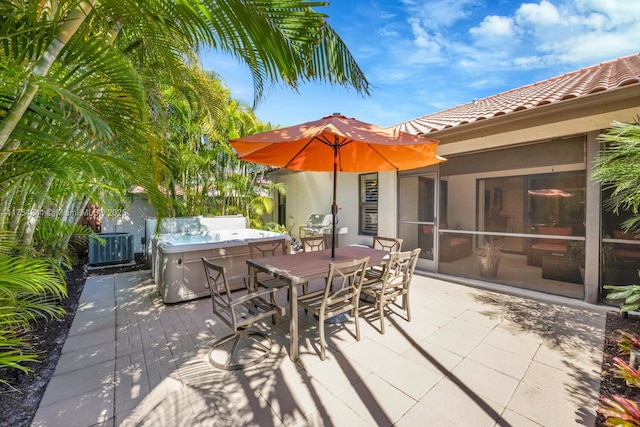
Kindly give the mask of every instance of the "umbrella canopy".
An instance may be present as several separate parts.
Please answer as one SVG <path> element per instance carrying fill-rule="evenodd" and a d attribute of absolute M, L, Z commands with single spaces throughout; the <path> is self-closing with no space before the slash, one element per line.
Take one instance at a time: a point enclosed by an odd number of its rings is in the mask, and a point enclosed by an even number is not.
<path fill-rule="evenodd" d="M 436 155 L 438 141 L 387 128 L 383 128 L 340 115 L 336 114 L 315 121 L 252 135 L 230 141 L 241 160 L 299 171 L 334 171 L 332 212 L 333 216 L 332 257 L 335 249 L 335 227 L 337 211 L 336 196 L 336 185 L 337 171 L 346 172 L 366 172 L 413 169 L 438 163 L 446 160 Z"/>

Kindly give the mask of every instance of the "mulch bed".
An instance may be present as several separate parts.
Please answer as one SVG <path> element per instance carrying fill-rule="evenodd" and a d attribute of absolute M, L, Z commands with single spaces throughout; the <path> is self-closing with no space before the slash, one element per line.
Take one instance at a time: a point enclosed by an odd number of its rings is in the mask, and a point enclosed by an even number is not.
<path fill-rule="evenodd" d="M 30 425 L 46 389 L 47 384 L 54 373 L 61 351 L 70 329 L 87 276 L 139 270 L 148 268 L 142 259 L 137 256 L 135 265 L 120 267 L 105 267 L 101 269 L 88 271 L 85 267 L 86 262 L 67 272 L 67 285 L 68 295 L 61 303 L 66 312 L 63 317 L 47 322 L 42 321 L 35 325 L 33 333 L 31 333 L 33 348 L 42 355 L 39 363 L 24 363 L 34 370 L 31 374 L 25 374 L 16 369 L 0 369 L 0 378 L 9 382 L 12 388 L 0 383 L 0 427 L 25 427 Z"/>
<path fill-rule="evenodd" d="M 0 378 L 10 381 L 14 388 L 0 385 L 0 427 L 29 426 L 35 414 L 46 388 L 48 382 L 53 375 L 58 359 L 72 323 L 87 276 L 145 269 L 147 268 L 142 259 L 137 258 L 135 265 L 123 267 L 108 267 L 98 270 L 87 271 L 83 265 L 68 272 L 67 276 L 68 288 L 68 296 L 62 303 L 67 313 L 63 318 L 37 324 L 33 336 L 34 349 L 43 353 L 41 363 L 31 365 L 35 372 L 28 375 L 16 370 L 0 369 Z M 617 341 L 618 337 L 617 331 L 621 329 L 640 336 L 640 316 L 633 315 L 628 318 L 623 318 L 616 313 L 608 313 L 607 316 L 601 377 L 600 396 L 610 397 L 614 394 L 622 395 L 640 403 L 640 389 L 627 386 L 624 380 L 616 376 L 613 358 L 618 355 Z M 605 427 L 604 418 L 599 414 L 594 427 Z"/>

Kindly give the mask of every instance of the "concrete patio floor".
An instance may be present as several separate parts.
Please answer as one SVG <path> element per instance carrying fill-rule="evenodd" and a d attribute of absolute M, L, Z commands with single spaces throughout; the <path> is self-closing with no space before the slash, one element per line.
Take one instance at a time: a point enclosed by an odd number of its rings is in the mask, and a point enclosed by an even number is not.
<path fill-rule="evenodd" d="M 172 305 L 163 305 L 148 271 L 89 277 L 82 294 L 81 303 L 61 357 L 32 424 L 36 426 L 342 426 L 389 425 L 488 426 L 545 426 L 594 425 L 598 397 L 606 309 L 556 297 L 545 300 L 492 292 L 415 275 L 411 292 L 412 322 L 406 322 L 402 313 L 388 316 L 385 336 L 378 332 L 379 320 L 371 313 L 361 320 L 361 341 L 355 341 L 353 320 L 327 328 L 329 350 L 326 361 L 320 361 L 316 320 L 300 311 L 300 360 L 294 364 L 288 357 L 288 317 L 279 318 L 274 328 L 269 321 L 259 327 L 269 332 L 274 342 L 271 356 L 254 368 L 232 372 L 221 371 L 208 364 L 207 349 L 216 338 L 228 334 L 229 329 L 212 314 L 209 298 Z"/>

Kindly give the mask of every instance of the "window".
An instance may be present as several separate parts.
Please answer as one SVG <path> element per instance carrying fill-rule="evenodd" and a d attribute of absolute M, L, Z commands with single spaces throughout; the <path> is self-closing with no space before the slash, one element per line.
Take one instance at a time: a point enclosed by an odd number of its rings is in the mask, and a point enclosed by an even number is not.
<path fill-rule="evenodd" d="M 565 139 L 456 156 L 439 165 L 441 182 L 446 181 L 446 186 L 440 188 L 439 233 L 432 238 L 437 240 L 435 257 L 438 273 L 481 280 L 581 299 L 585 295 L 579 257 L 580 247 L 585 240 L 586 203 L 585 139 L 583 135 Z M 496 276 L 489 275 L 487 271 L 480 271 L 474 249 L 484 246 L 485 241 L 500 249 L 502 254 Z M 422 242 L 431 237 L 429 229 L 417 231 L 423 233 Z"/>
<path fill-rule="evenodd" d="M 285 192 L 277 191 L 278 199 L 278 203 L 277 220 L 278 224 L 282 225 L 286 227 L 286 194 Z"/>
<path fill-rule="evenodd" d="M 376 235 L 378 230 L 378 177 L 377 173 L 366 174 L 360 175 L 360 185 L 359 189 L 360 193 L 359 198 L 360 203 L 359 228 L 359 234 L 370 235 Z"/>

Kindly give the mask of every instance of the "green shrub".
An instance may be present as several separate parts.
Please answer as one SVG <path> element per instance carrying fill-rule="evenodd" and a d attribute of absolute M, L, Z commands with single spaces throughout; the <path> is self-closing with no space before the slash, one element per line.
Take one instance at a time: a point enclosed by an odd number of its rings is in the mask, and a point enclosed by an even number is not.
<path fill-rule="evenodd" d="M 605 285 L 603 289 L 616 290 L 605 297 L 607 299 L 616 300 L 617 299 L 625 299 L 624 304 L 620 308 L 621 313 L 637 310 L 640 306 L 640 286 L 633 284 L 634 285 L 619 286 L 609 285 Z"/>
<path fill-rule="evenodd" d="M 26 373 L 32 370 L 24 363 L 37 361 L 38 355 L 31 346 L 29 334 L 35 322 L 46 321 L 63 315 L 64 311 L 59 302 L 65 296 L 67 291 L 63 273 L 57 263 L 48 259 L 31 258 L 25 255 L 13 242 L 13 236 L 7 233 L 0 233 L 0 369 L 18 369 Z"/>
<path fill-rule="evenodd" d="M 262 227 L 262 229 L 269 231 L 281 233 L 287 233 L 285 226 L 274 222 L 267 222 L 269 223 L 265 223 Z"/>

